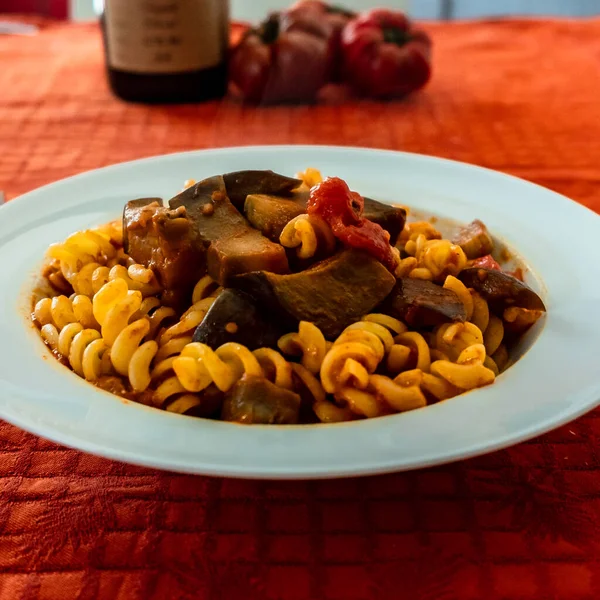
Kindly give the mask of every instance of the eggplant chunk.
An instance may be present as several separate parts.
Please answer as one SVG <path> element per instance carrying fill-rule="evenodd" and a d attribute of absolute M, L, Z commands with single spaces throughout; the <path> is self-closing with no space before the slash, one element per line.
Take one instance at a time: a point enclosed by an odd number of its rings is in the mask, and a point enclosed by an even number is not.
<path fill-rule="evenodd" d="M 185 207 L 188 217 L 193 223 L 193 233 L 198 243 L 207 247 L 212 242 L 218 239 L 238 234 L 247 231 L 249 227 L 245 219 L 232 204 L 227 196 L 224 182 L 222 177 L 216 176 L 204 180 L 188 188 L 169 201 L 170 208 Z"/>
<path fill-rule="evenodd" d="M 475 267 L 462 270 L 457 277 L 468 287 L 475 290 L 492 305 L 515 306 L 531 310 L 547 311 L 544 303 L 540 297 L 525 284 L 514 277 L 501 271 L 480 267 Z"/>
<path fill-rule="evenodd" d="M 396 279 L 380 262 L 367 253 L 353 249 L 347 249 L 301 272 L 289 275 L 279 275 L 267 272 L 248 273 L 232 279 L 231 286 L 249 293 L 262 308 L 287 327 L 303 320 L 311 322 L 321 329 L 326 338 L 332 339 L 339 335 L 343 329 L 369 312 L 387 296 L 394 286 Z"/>
<path fill-rule="evenodd" d="M 129 253 L 129 226 L 133 221 L 137 221 L 144 207 L 153 206 L 163 207 L 164 205 L 163 199 L 158 197 L 154 198 L 142 198 L 129 201 L 125 206 L 122 218 L 123 242 L 124 252 Z M 139 228 L 142 228 L 141 223 Z"/>
<path fill-rule="evenodd" d="M 289 265 L 286 253 L 282 246 L 274 244 L 254 229 L 252 233 L 237 236 L 233 236 L 218 240 L 212 243 L 208 250 L 207 263 L 208 274 L 223 286 L 227 286 L 229 281 L 236 275 L 256 271 L 265 270 L 274 273 L 289 273 Z"/>
<path fill-rule="evenodd" d="M 261 194 L 285 196 L 289 195 L 302 184 L 301 180 L 280 175 L 270 170 L 250 170 L 228 173 L 223 176 L 224 183 L 229 197 L 234 206 L 242 210 L 247 196 L 251 194 Z"/>
<path fill-rule="evenodd" d="M 390 243 L 393 247 L 395 245 L 399 236 L 403 229 L 406 222 L 406 210 L 402 208 L 391 206 L 368 198 L 364 198 L 364 206 L 363 217 L 378 224 L 390 234 Z"/>
<path fill-rule="evenodd" d="M 460 229 L 452 241 L 463 249 L 468 259 L 477 259 L 492 253 L 494 246 L 492 238 L 487 229 L 484 223 L 479 220 L 474 220 L 472 223 Z"/>
<path fill-rule="evenodd" d="M 279 387 L 262 377 L 250 376 L 243 376 L 225 396 L 221 416 L 224 421 L 231 421 L 246 424 L 284 425 L 298 423 L 301 399 L 299 395 L 291 391 Z"/>
<path fill-rule="evenodd" d="M 244 217 L 233 205 L 226 194 L 223 177 L 216 176 L 192 186 L 171 200 L 169 205 L 173 208 L 184 207 L 192 224 L 192 237 L 197 248 L 207 248 L 207 269 L 210 276 L 224 286 L 232 275 L 257 270 L 266 270 L 278 273 L 288 273 L 289 267 L 285 250 L 281 245 L 272 242 L 251 226 Z"/>
<path fill-rule="evenodd" d="M 289 222 L 296 217 L 306 212 L 306 209 L 299 203 L 291 199 L 275 196 L 260 194 L 252 194 L 247 196 L 244 206 L 244 212 L 251 225 L 272 241 L 278 242 L 282 231 Z"/>
<path fill-rule="evenodd" d="M 230 342 L 242 344 L 252 350 L 262 347 L 275 347 L 284 330 L 278 326 L 273 319 L 266 318 L 257 307 L 250 296 L 238 290 L 230 289 L 224 289 L 215 301 L 194 333 L 193 341 L 203 343 L 215 349 L 224 344 Z"/>
<path fill-rule="evenodd" d="M 163 287 L 175 292 L 185 290 L 195 283 L 205 272 L 206 258 L 206 250 L 196 245 L 193 240 L 191 224 L 184 207 L 173 210 L 163 206 L 162 200 L 150 198 L 130 201 L 126 204 L 123 215 L 124 250 L 137 262 L 153 270 Z"/>
<path fill-rule="evenodd" d="M 407 278 L 403 278 L 398 280 L 394 289 L 382 305 L 381 311 L 403 321 L 412 327 L 421 327 L 434 326 L 446 322 L 465 322 L 467 316 L 465 308 L 455 292 L 447 289 L 428 281 Z"/>

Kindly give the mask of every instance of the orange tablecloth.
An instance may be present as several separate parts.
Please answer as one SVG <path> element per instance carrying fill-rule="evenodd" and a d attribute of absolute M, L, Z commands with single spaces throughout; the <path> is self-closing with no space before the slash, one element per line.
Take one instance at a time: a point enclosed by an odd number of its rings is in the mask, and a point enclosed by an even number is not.
<path fill-rule="evenodd" d="M 600 450 L 597 445 L 600 424 L 598 411 L 540 439 L 478 459 L 430 470 L 358 480 L 297 483 L 245 482 L 176 475 L 122 465 L 56 446 L 3 423 L 0 427 L 0 600 L 324 599 L 491 600 L 590 600 L 600 598 Z M 84 170 L 134 158 L 173 151 L 241 144 L 290 143 L 348 144 L 422 152 L 462 160 L 512 173 L 557 190 L 600 212 L 600 20 L 583 21 L 524 21 L 429 25 L 436 45 L 435 78 L 426 91 L 402 103 L 351 102 L 340 106 L 247 108 L 228 102 L 171 108 L 125 105 L 111 96 L 105 84 L 99 33 L 95 26 L 47 25 L 36 38 L 0 37 L 0 187 L 10 198 L 41 185 Z"/>

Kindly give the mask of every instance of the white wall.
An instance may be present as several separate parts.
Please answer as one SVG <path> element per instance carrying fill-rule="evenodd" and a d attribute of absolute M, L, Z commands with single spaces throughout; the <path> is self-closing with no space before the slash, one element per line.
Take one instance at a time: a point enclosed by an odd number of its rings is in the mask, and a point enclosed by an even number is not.
<path fill-rule="evenodd" d="M 241 20 L 254 21 L 262 19 L 268 12 L 288 7 L 293 3 L 293 0 L 231 0 L 231 8 L 232 18 Z M 376 7 L 383 6 L 394 8 L 401 10 L 406 10 L 410 0 L 340 0 L 335 3 L 351 10 L 363 10 Z M 415 4 L 422 0 L 412 0 Z"/>
<path fill-rule="evenodd" d="M 474 18 L 491 15 L 530 14 L 546 14 L 584 16 L 600 14 L 600 0 L 339 0 L 335 2 L 351 9 L 358 10 L 381 6 L 391 7 L 406 10 L 416 18 L 434 19 L 439 18 L 442 5 L 445 1 L 453 6 L 452 14 L 453 18 Z M 255 21 L 261 19 L 270 11 L 289 6 L 294 0 L 230 0 L 232 9 L 232 19 Z M 98 7 L 102 6 L 102 0 L 70 0 L 72 17 L 76 20 L 86 20 L 94 18 L 99 11 Z"/>
<path fill-rule="evenodd" d="M 281 9 L 291 5 L 294 0 L 230 0 L 232 17 L 234 19 L 248 21 L 254 21 L 262 19 L 268 12 Z M 409 0 L 342 0 L 338 3 L 352 10 L 362 10 L 384 5 L 402 10 L 406 10 Z M 70 0 L 72 18 L 76 20 L 85 20 L 94 18 L 102 4 L 102 0 Z M 437 3 L 438 0 L 412 0 L 414 2 Z"/>

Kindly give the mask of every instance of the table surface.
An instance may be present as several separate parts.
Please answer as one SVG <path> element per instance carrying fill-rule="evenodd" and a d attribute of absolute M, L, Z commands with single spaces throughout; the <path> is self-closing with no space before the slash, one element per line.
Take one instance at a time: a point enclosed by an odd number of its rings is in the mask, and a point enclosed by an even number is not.
<path fill-rule="evenodd" d="M 177 475 L 124 465 L 64 448 L 0 423 L 0 600 L 316 599 L 361 600 L 406 598 L 412 600 L 590 600 L 600 598 L 600 485 L 599 412 L 595 412 L 539 439 L 480 458 L 427 470 L 371 478 L 316 482 L 249 482 Z M 92 168 L 145 156 L 182 150 L 246 144 L 314 143 L 364 146 L 434 154 L 507 172 L 547 186 L 600 212 L 600 21 L 523 21 L 429 24 L 435 43 L 435 77 L 426 91 L 400 103 L 349 102 L 308 107 L 247 108 L 231 102 L 166 108 L 127 105 L 111 97 L 105 81 L 100 37 L 96 26 L 42 23 L 41 34 L 32 38 L 0 37 L 0 187 L 9 199 L 44 184 Z"/>

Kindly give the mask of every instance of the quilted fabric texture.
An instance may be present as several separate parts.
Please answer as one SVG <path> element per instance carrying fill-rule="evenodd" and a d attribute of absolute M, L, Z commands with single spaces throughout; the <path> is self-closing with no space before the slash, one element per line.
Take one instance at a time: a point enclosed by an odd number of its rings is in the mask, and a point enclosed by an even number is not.
<path fill-rule="evenodd" d="M 481 458 L 429 470 L 364 479 L 323 482 L 247 482 L 176 475 L 123 465 L 60 447 L 5 424 L 0 424 L 0 600 L 234 600 L 238 599 L 297 600 L 595 600 L 600 597 L 600 452 L 598 411 L 540 439 Z M 428 27 L 435 41 L 435 77 L 426 91 L 401 103 L 382 104 L 353 101 L 309 107 L 246 108 L 231 102 L 169 108 L 126 105 L 111 96 L 105 82 L 99 30 L 94 26 L 44 24 L 40 35 L 30 38 L 0 37 L 0 187 L 9 199 L 51 181 L 106 164 L 172 151 L 244 144 L 289 143 L 345 144 L 414 151 L 457 159 L 512 173 L 564 193 L 595 210 L 600 210 L 600 20 L 582 21 L 527 21 L 432 24 Z"/>

